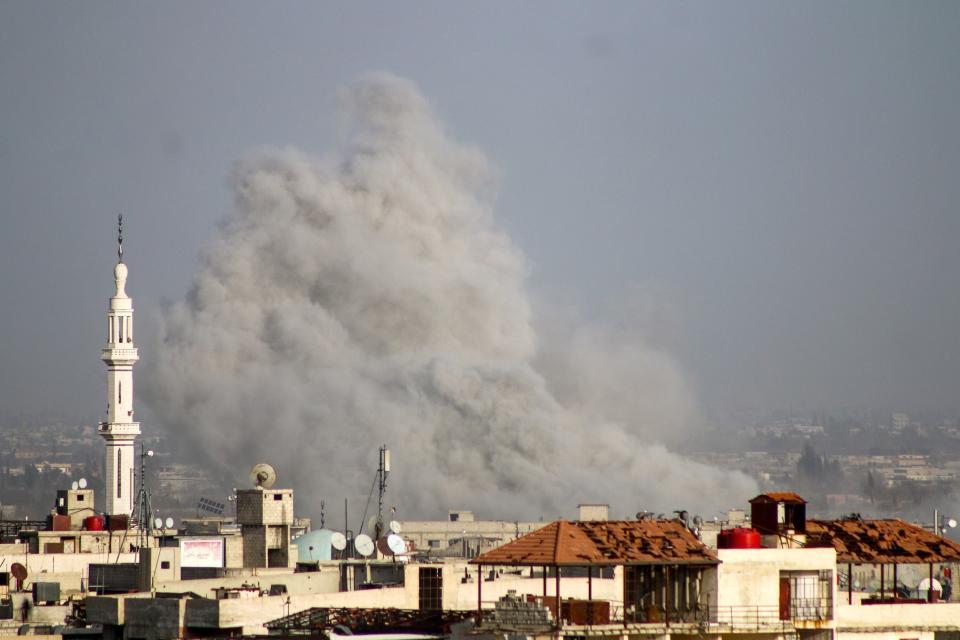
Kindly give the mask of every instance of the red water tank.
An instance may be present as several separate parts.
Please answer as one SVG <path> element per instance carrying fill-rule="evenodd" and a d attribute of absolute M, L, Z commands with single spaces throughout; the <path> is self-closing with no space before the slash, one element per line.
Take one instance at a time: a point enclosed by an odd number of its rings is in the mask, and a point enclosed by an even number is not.
<path fill-rule="evenodd" d="M 757 549 L 761 548 L 761 539 L 759 534 L 755 529 L 749 528 L 735 528 L 733 529 L 722 530 L 718 535 L 717 544 L 718 549 Z"/>
<path fill-rule="evenodd" d="M 84 518 L 83 523 L 83 529 L 90 531 L 100 531 L 104 530 L 104 517 L 100 515 L 95 515 Z"/>

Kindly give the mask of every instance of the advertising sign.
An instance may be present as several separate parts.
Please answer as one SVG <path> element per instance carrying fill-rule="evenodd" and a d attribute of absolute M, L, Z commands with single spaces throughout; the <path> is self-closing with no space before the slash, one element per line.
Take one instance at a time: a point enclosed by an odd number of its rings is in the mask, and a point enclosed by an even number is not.
<path fill-rule="evenodd" d="M 180 563 L 181 567 L 202 568 L 224 568 L 224 538 L 181 538 L 179 542 L 181 555 Z"/>

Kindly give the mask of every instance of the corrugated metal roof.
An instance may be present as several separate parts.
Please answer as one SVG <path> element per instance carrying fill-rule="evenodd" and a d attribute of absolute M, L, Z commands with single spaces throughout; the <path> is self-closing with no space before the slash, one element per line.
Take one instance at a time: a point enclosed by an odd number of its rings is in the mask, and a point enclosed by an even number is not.
<path fill-rule="evenodd" d="M 656 564 L 718 564 L 717 555 L 700 541 L 683 524 L 675 520 L 643 520 L 639 521 L 586 521 L 578 522 L 558 521 L 473 559 L 472 564 L 541 566 L 546 565 L 584 566 L 595 565 Z"/>
<path fill-rule="evenodd" d="M 808 547 L 834 547 L 837 552 L 837 561 L 843 563 L 895 563 L 899 564 L 953 562 L 960 561 L 960 545 L 924 529 L 897 519 L 875 520 L 847 519 L 830 521 L 816 520 L 807 520 L 806 530 Z"/>
<path fill-rule="evenodd" d="M 806 504 L 807 501 L 798 494 L 793 492 L 768 492 L 757 496 L 748 501 L 752 504 L 756 502 L 780 502 L 792 504 Z"/>

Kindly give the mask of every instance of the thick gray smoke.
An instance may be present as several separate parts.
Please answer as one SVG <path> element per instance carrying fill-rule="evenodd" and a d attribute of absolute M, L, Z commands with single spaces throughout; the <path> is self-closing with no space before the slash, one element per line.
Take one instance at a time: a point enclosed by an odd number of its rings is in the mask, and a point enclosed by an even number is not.
<path fill-rule="evenodd" d="M 596 330 L 582 328 L 538 348 L 525 282 L 525 259 L 495 223 L 491 209 L 492 172 L 481 152 L 450 140 L 416 87 L 391 75 L 373 75 L 344 90 L 343 105 L 352 125 L 347 151 L 323 161 L 293 149 L 263 151 L 240 163 L 233 176 L 236 207 L 203 257 L 190 295 L 164 312 L 161 340 L 145 377 L 145 399 L 170 429 L 237 482 L 253 462 L 268 461 L 279 469 L 282 485 L 295 487 L 301 511 L 316 513 L 320 499 L 365 498 L 376 466 L 376 447 L 385 442 L 394 452 L 388 504 L 397 506 L 403 517 L 434 516 L 449 508 L 474 508 L 487 517 L 537 518 L 571 513 L 579 501 L 608 501 L 620 512 L 681 507 L 708 511 L 743 502 L 754 488 L 748 479 L 689 462 L 651 441 L 650 436 L 683 427 L 692 404 L 683 379 L 670 359 L 639 344 L 613 344 Z"/>

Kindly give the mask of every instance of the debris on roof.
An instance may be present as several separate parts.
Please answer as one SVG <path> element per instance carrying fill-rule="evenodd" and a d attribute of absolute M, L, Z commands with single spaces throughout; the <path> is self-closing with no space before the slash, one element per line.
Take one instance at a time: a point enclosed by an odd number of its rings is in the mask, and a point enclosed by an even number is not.
<path fill-rule="evenodd" d="M 586 521 L 570 522 L 560 520 L 530 533 L 472 560 L 471 564 L 541 566 L 572 566 L 652 564 L 718 564 L 717 556 L 678 520 L 611 521 Z"/>
<path fill-rule="evenodd" d="M 841 520 L 807 520 L 807 547 L 834 547 L 837 552 L 838 563 L 919 564 L 960 561 L 960 545 L 924 529 L 897 519 L 876 520 L 845 519 Z"/>
<path fill-rule="evenodd" d="M 768 492 L 755 497 L 748 502 L 752 504 L 760 502 L 771 502 L 793 504 L 805 504 L 808 502 L 798 494 L 793 492 Z"/>

